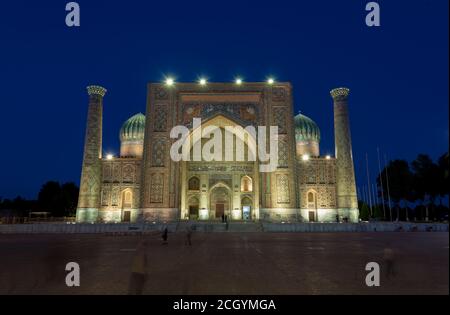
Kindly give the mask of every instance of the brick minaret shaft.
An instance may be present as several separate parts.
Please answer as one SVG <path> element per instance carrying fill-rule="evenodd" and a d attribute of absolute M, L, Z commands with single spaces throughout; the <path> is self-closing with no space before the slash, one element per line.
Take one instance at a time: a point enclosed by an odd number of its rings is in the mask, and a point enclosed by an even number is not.
<path fill-rule="evenodd" d="M 334 102 L 334 117 L 335 139 L 336 173 L 337 206 L 339 214 L 349 217 L 353 221 L 358 221 L 358 206 L 356 188 L 352 150 L 348 106 L 349 89 L 345 88 L 337 88 L 330 92 Z"/>
<path fill-rule="evenodd" d="M 84 150 L 82 171 L 78 204 L 77 211 L 77 222 L 92 222 L 97 220 L 98 212 L 100 205 L 100 198 L 102 174 L 101 166 L 102 150 L 102 121 L 103 99 L 106 92 L 105 88 L 98 86 L 88 86 L 87 88 L 89 99 L 88 111 Z"/>

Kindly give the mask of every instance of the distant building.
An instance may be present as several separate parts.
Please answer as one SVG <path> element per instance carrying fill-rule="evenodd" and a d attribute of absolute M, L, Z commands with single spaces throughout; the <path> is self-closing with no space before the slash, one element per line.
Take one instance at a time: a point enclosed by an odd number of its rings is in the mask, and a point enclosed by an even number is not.
<path fill-rule="evenodd" d="M 337 218 L 356 222 L 359 218 L 351 144 L 348 109 L 348 89 L 340 88 L 330 91 L 334 102 L 334 115 L 336 156 L 320 156 L 320 130 L 314 121 L 302 114 L 293 115 L 292 86 L 288 83 L 209 83 L 205 86 L 192 83 L 177 83 L 172 86 L 152 83 L 148 85 L 147 115 L 136 114 L 125 122 L 120 131 L 120 157 L 102 155 L 102 121 L 103 99 L 107 90 L 98 86 L 88 86 L 89 106 L 77 218 L 77 222 L 121 222 L 136 221 L 139 217 L 148 220 L 220 220 L 223 214 L 234 220 L 262 220 L 319 222 L 336 222 Z M 214 125 L 222 130 L 229 126 L 278 126 L 278 164 L 274 172 L 261 172 L 259 167 L 262 162 L 249 160 L 247 152 L 245 161 L 174 161 L 169 154 L 171 146 L 177 139 L 170 139 L 170 132 L 175 125 L 186 126 L 192 134 L 194 118 L 202 118 L 202 127 Z M 201 137 L 199 144 L 203 147 L 207 139 Z M 248 152 L 248 137 L 243 151 Z M 190 143 L 190 150 L 196 144 Z"/>

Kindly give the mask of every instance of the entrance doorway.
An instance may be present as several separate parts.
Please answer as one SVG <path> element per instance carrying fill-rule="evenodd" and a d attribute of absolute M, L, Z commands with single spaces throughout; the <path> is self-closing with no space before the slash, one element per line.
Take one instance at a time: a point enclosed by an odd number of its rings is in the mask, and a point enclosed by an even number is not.
<path fill-rule="evenodd" d="M 124 211 L 123 216 L 123 222 L 130 222 L 131 220 L 131 211 Z"/>
<path fill-rule="evenodd" d="M 215 219 L 220 219 L 224 215 L 230 216 L 230 211 L 229 213 L 231 203 L 230 192 L 229 188 L 223 184 L 219 184 L 219 185 L 215 187 L 211 190 L 210 197 L 211 217 Z"/>
<path fill-rule="evenodd" d="M 252 208 L 252 201 L 249 197 L 245 197 L 241 200 L 242 210 L 242 219 L 245 220 L 251 220 L 252 216 L 251 212 Z"/>
<path fill-rule="evenodd" d="M 243 206 L 243 220 L 250 220 L 251 207 L 249 206 Z"/>
<path fill-rule="evenodd" d="M 224 209 L 224 204 L 216 204 L 216 218 L 220 218 L 225 214 Z"/>
<path fill-rule="evenodd" d="M 198 219 L 199 215 L 199 201 L 197 197 L 191 197 L 188 202 L 188 211 L 189 209 L 188 217 L 190 220 L 194 220 Z"/>
<path fill-rule="evenodd" d="M 122 222 L 131 222 L 131 209 L 133 205 L 133 194 L 131 190 L 127 189 L 122 192 Z"/>
<path fill-rule="evenodd" d="M 196 204 L 195 206 L 189 206 L 189 218 L 192 219 L 197 219 L 198 217 L 199 212 L 199 208 Z"/>
<path fill-rule="evenodd" d="M 309 210 L 309 222 L 315 222 L 318 218 L 316 217 L 317 211 L 317 193 L 314 191 L 312 190 L 308 192 L 307 197 L 307 206 Z"/>

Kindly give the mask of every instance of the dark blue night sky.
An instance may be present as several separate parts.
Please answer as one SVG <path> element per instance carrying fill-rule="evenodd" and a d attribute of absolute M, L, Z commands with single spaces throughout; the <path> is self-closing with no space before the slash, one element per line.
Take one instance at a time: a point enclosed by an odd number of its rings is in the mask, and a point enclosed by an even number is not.
<path fill-rule="evenodd" d="M 119 153 L 118 133 L 122 123 L 133 114 L 145 111 L 147 81 L 161 81 L 166 74 L 174 75 L 177 81 L 195 81 L 203 74 L 211 81 L 228 82 L 240 74 L 247 81 L 264 81 L 267 75 L 274 75 L 278 81 L 291 81 L 294 87 L 295 111 L 299 110 L 316 121 L 322 132 L 321 153 L 334 153 L 332 100 L 328 91 L 334 87 L 347 86 L 351 89 L 350 110 L 354 155 L 358 186 L 365 184 L 365 153 L 369 153 L 372 178 L 377 170 L 376 153 L 377 146 L 391 158 L 413 159 L 418 153 L 425 152 L 436 158 L 448 150 L 449 133 L 448 64 L 448 0 L 394 1 L 379 1 L 381 8 L 381 28 L 368 28 L 365 24 L 365 6 L 368 1 L 347 0 L 273 1 L 200 1 L 194 0 L 174 1 L 105 1 L 81 0 L 81 28 L 68 28 L 65 24 L 65 1 L 2 1 L 0 8 L 0 166 L 0 196 L 10 198 L 19 195 L 33 199 L 44 181 L 51 180 L 79 182 L 87 109 L 86 85 L 99 83 L 108 89 L 104 109 L 104 152 Z"/>

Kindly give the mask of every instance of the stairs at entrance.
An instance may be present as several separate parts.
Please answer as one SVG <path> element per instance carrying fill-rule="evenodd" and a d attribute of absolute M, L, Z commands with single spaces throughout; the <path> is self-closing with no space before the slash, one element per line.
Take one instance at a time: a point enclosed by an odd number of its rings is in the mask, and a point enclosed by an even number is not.
<path fill-rule="evenodd" d="M 211 221 L 191 221 L 189 222 L 179 222 L 177 228 L 177 232 L 184 232 L 189 227 L 191 227 L 193 231 L 200 232 L 259 232 L 263 231 L 261 223 L 241 221 L 237 221 L 229 222 L 227 229 L 227 224 L 221 222 Z"/>

